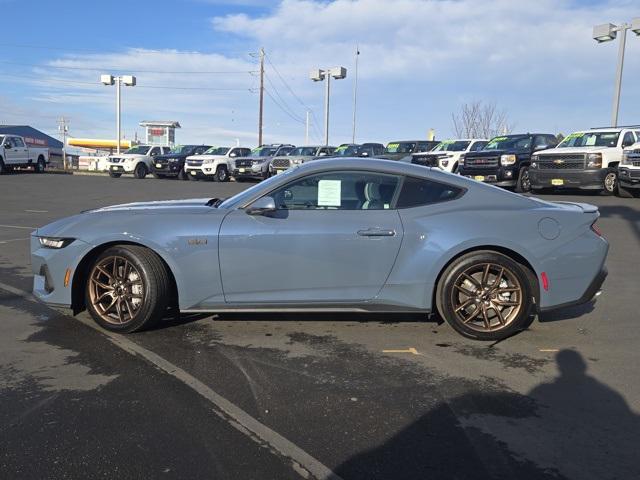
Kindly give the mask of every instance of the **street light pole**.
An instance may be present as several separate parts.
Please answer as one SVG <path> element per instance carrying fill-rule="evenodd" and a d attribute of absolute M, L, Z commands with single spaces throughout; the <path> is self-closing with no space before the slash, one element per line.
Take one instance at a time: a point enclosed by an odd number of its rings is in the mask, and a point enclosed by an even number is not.
<path fill-rule="evenodd" d="M 621 35 L 619 47 L 613 100 L 611 122 L 611 126 L 616 127 L 618 123 L 618 120 L 623 72 L 627 30 L 630 30 L 640 37 L 640 18 L 634 18 L 631 23 L 624 23 L 619 26 L 609 23 L 594 26 L 592 38 L 599 43 L 615 40 L 619 31 Z"/>
<path fill-rule="evenodd" d="M 326 80 L 325 91 L 325 136 L 325 145 L 329 146 L 329 115 L 330 93 L 330 86 L 331 76 L 335 79 L 342 79 L 346 78 L 347 69 L 343 67 L 334 67 L 325 70 L 317 69 L 310 72 L 310 77 L 314 82 Z"/>
<path fill-rule="evenodd" d="M 135 86 L 137 82 L 136 77 L 131 75 L 116 76 L 110 75 L 101 75 L 100 80 L 103 85 L 116 85 L 116 133 L 117 141 L 116 150 L 119 155 L 121 148 L 121 85 L 130 86 Z"/>

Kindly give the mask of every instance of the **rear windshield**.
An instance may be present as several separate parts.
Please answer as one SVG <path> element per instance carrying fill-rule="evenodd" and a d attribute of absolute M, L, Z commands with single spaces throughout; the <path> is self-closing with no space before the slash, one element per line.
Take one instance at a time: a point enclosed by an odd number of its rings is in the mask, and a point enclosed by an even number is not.
<path fill-rule="evenodd" d="M 617 146 L 619 136 L 619 132 L 577 132 L 571 134 L 564 138 L 557 148 L 580 147 L 587 147 L 591 146 L 598 147 L 613 147 Z"/>

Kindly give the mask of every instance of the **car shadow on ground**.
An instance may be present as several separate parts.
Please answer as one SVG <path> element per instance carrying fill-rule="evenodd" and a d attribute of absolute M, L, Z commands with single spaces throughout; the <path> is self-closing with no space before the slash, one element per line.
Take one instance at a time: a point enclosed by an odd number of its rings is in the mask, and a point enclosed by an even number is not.
<path fill-rule="evenodd" d="M 525 395 L 509 392 L 500 387 L 493 392 L 474 392 L 440 401 L 420 418 L 377 447 L 358 453 L 333 470 L 344 480 L 367 479 L 419 479 L 423 478 L 460 479 L 515 478 L 519 479 L 572 478 L 577 479 L 640 478 L 640 464 L 637 460 L 638 437 L 640 430 L 640 417 L 633 412 L 620 394 L 587 374 L 587 365 L 580 354 L 572 350 L 561 350 L 556 357 L 559 376 L 550 382 L 538 385 Z"/>
<path fill-rule="evenodd" d="M 627 221 L 629 225 L 639 242 L 640 242 L 640 209 L 636 209 L 623 205 L 612 206 L 606 205 L 598 207 L 602 218 L 616 217 Z M 606 239 L 606 232 L 604 232 L 605 236 Z"/>

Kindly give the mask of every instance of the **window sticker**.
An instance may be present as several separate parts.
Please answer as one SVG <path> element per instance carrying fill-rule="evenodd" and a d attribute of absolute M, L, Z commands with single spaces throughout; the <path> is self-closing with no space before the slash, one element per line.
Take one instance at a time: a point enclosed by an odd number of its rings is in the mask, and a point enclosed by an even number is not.
<path fill-rule="evenodd" d="M 576 138 L 582 138 L 584 135 L 584 133 L 580 132 L 574 132 L 576 133 L 572 133 L 566 137 L 565 136 L 565 140 L 568 140 Z"/>
<path fill-rule="evenodd" d="M 398 143 L 389 143 L 387 146 L 387 151 L 391 153 L 395 153 L 399 148 L 400 144 Z"/>
<path fill-rule="evenodd" d="M 342 146 L 340 146 L 335 149 L 335 152 L 340 152 L 344 151 L 349 147 L 345 145 Z"/>
<path fill-rule="evenodd" d="M 592 135 L 588 137 L 584 145 L 587 146 L 595 146 L 597 138 L 597 136 L 596 135 Z"/>
<path fill-rule="evenodd" d="M 339 207 L 341 206 L 341 180 L 320 180 L 318 183 L 318 193 L 317 204 L 318 206 Z"/>

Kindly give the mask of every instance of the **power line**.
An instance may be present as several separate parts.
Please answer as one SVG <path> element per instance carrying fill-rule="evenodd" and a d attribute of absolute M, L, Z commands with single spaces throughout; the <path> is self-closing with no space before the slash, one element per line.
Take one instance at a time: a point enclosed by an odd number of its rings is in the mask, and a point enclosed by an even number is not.
<path fill-rule="evenodd" d="M 32 49 L 49 50 L 70 52 L 75 51 L 85 52 L 87 54 L 94 54 L 103 55 L 107 52 L 107 48 L 101 51 L 90 49 L 76 48 L 75 46 L 72 51 L 68 47 L 56 46 L 48 46 L 24 44 L 14 44 L 0 43 L 0 47 L 5 48 L 17 48 Z M 128 47 L 119 47 L 140 54 L 145 54 L 149 55 L 160 54 L 167 54 L 167 53 L 179 55 L 220 55 L 215 52 L 183 51 L 169 50 L 147 49 Z M 247 52 L 227 52 L 228 55 L 235 53 L 245 53 Z M 108 48 L 113 48 L 113 46 L 109 46 Z"/>
<path fill-rule="evenodd" d="M 289 111 L 290 115 L 296 117 L 300 122 L 304 123 L 304 120 L 294 112 L 284 99 L 280 94 L 277 88 L 273 83 L 270 78 L 268 74 L 265 74 L 267 80 L 271 86 L 275 94 L 278 98 L 281 104 Z"/>
<path fill-rule="evenodd" d="M 28 79 L 37 81 L 43 83 L 52 82 L 82 86 L 88 85 L 96 87 L 102 87 L 98 82 L 86 82 L 73 80 L 54 78 L 48 78 L 44 79 L 35 76 L 19 75 L 0 73 L 0 77 L 7 77 L 19 79 Z M 159 89 L 182 90 L 189 90 L 222 91 L 251 91 L 251 88 L 228 88 L 206 87 L 185 87 L 175 86 L 153 85 L 142 85 L 138 84 L 135 88 Z"/>
<path fill-rule="evenodd" d="M 306 123 L 304 121 L 294 116 L 281 105 L 271 94 L 268 89 L 265 88 L 264 91 L 279 108 L 292 119 L 297 122 L 302 124 Z"/>
<path fill-rule="evenodd" d="M 121 72 L 134 70 L 137 73 L 173 74 L 247 74 L 258 73 L 250 70 L 234 71 L 171 71 L 149 70 L 142 70 L 135 68 L 122 68 L 110 66 L 102 67 L 87 67 L 65 66 L 34 64 L 16 62 L 6 61 L 0 61 L 0 63 L 14 65 L 24 66 L 47 69 L 47 68 L 56 69 L 90 71 L 102 72 L 107 70 Z"/>

